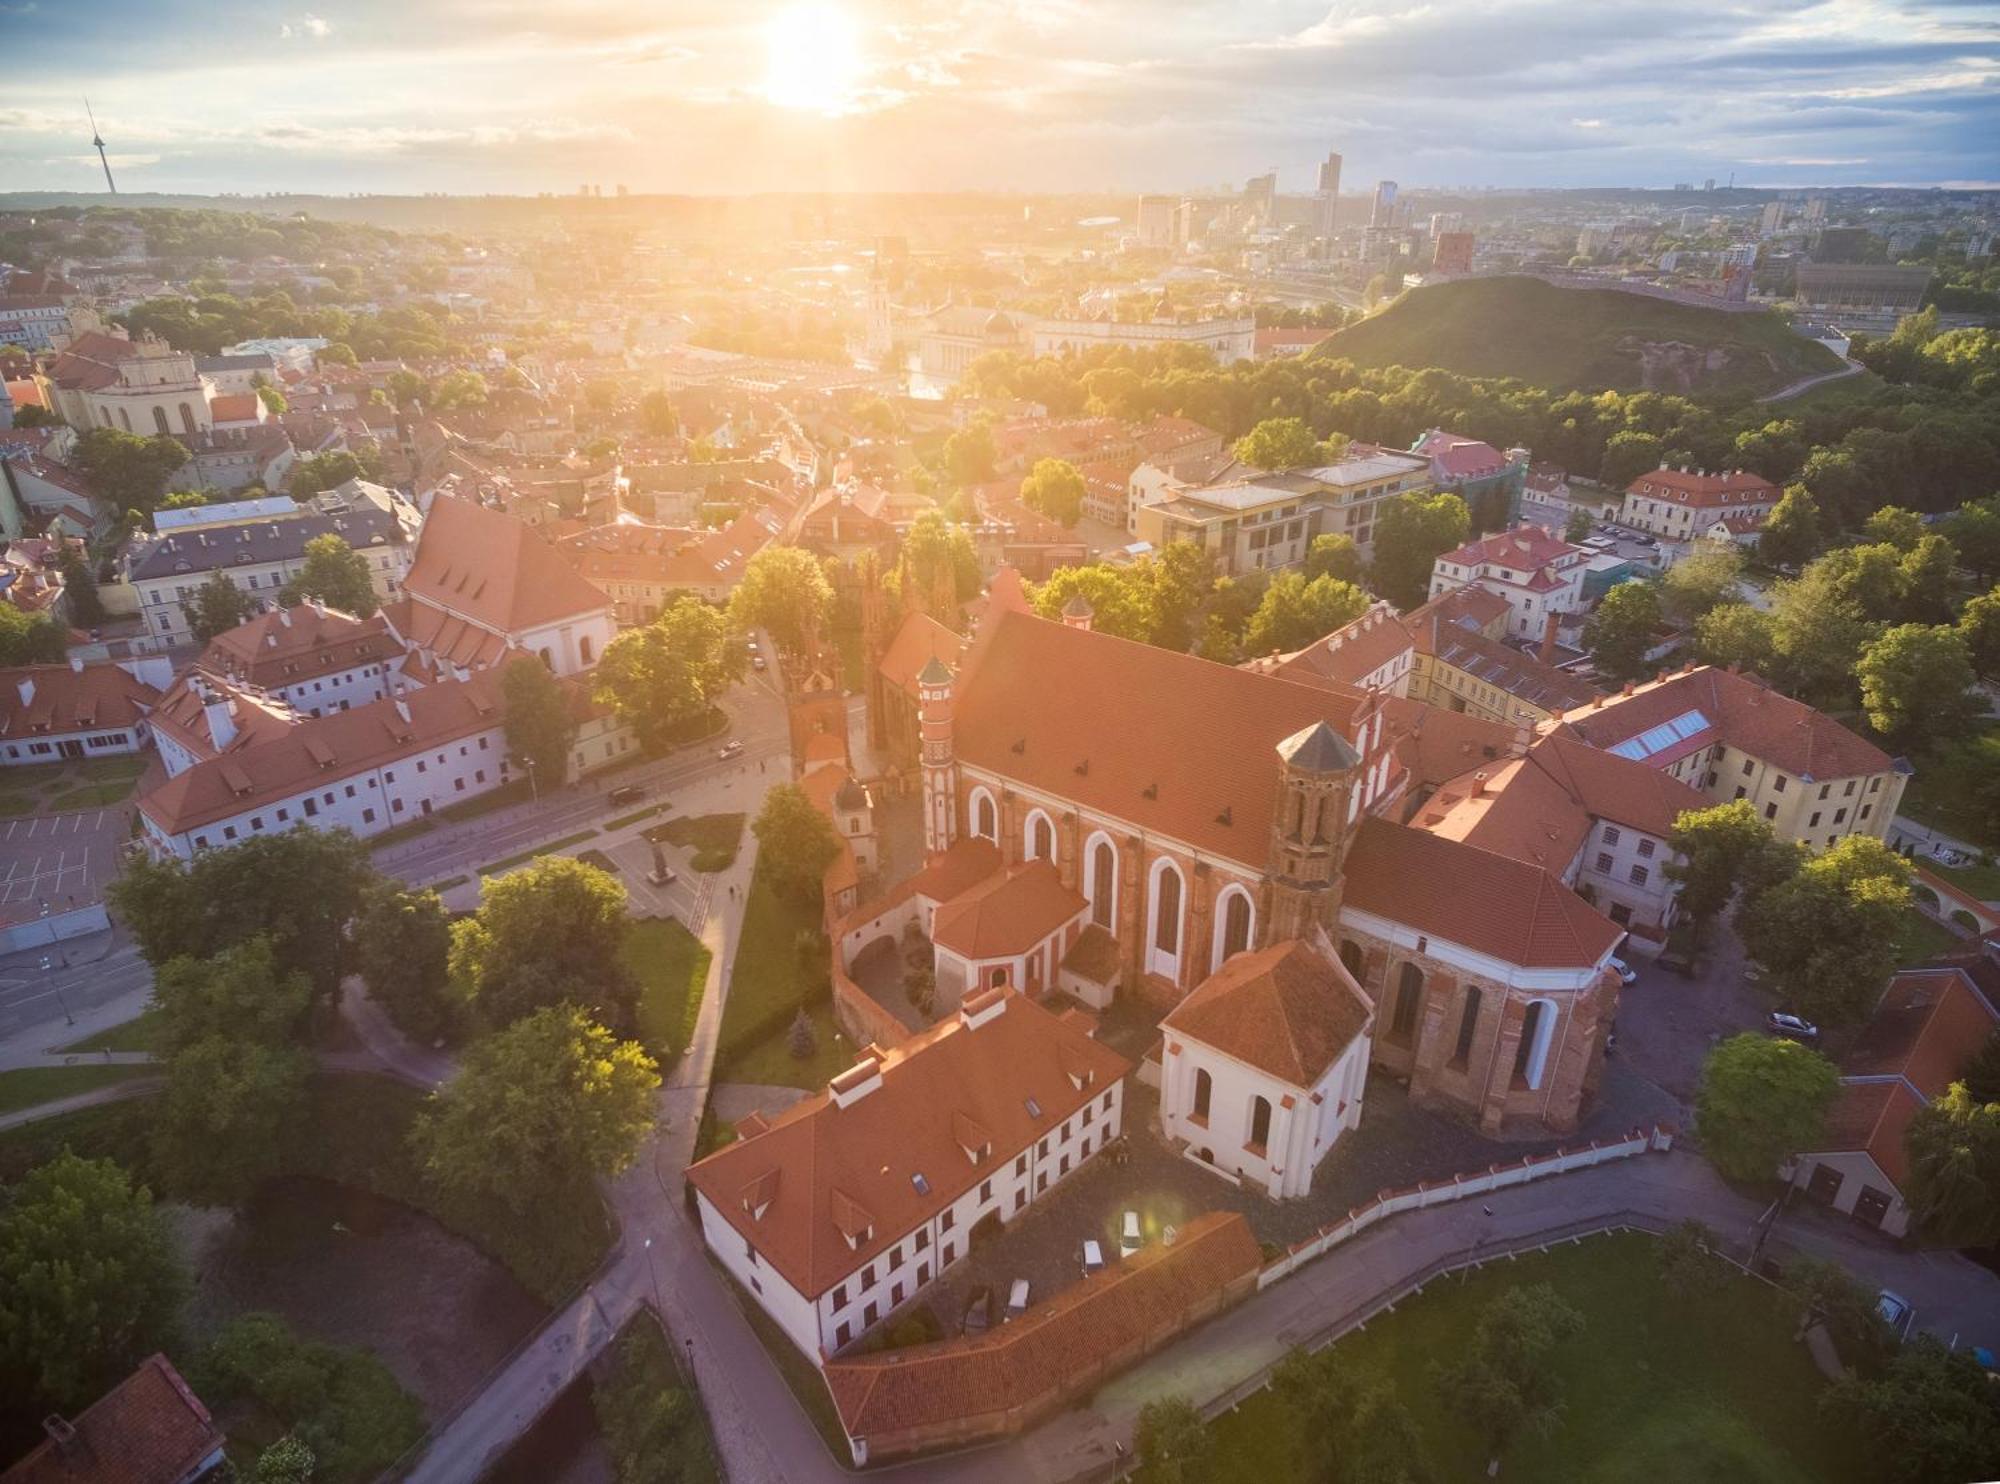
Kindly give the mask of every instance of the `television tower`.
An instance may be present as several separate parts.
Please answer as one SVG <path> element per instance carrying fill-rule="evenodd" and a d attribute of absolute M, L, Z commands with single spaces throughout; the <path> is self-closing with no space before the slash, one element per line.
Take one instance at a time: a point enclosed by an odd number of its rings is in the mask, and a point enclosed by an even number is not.
<path fill-rule="evenodd" d="M 97 131 L 94 121 L 94 115 L 91 111 L 86 97 L 86 109 L 93 132 L 92 145 L 98 152 L 110 193 L 115 196 L 117 193 L 108 162 L 105 142 Z"/>

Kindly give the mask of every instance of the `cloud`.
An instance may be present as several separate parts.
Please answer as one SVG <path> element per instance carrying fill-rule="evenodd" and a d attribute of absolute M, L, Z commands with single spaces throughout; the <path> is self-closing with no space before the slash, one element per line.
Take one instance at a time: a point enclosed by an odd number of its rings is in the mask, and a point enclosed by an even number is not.
<path fill-rule="evenodd" d="M 284 39 L 295 39 L 324 40 L 332 34 L 333 27 L 330 22 L 314 14 L 306 13 L 295 22 L 282 23 L 279 36 Z"/>

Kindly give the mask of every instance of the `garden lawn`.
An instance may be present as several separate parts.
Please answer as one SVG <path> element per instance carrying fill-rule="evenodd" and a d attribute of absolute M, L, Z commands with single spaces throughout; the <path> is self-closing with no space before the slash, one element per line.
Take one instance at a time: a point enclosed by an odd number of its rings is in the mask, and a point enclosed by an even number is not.
<path fill-rule="evenodd" d="M 800 966 L 797 945 L 801 932 L 818 932 L 821 914 L 817 903 L 792 901 L 773 889 L 768 873 L 760 867 L 752 882 L 726 999 L 718 1046 L 716 1080 L 816 1089 L 852 1064 L 854 1048 L 838 1035 L 822 979 L 809 983 Z M 789 1026 L 811 987 L 820 989 L 808 1009 L 815 1033 L 813 1054 L 803 1060 L 791 1056 Z"/>
<path fill-rule="evenodd" d="M 1758 1280 L 1734 1274 L 1717 1293 L 1689 1298 L 1670 1291 L 1658 1276 L 1653 1238 L 1622 1233 L 1486 1266 L 1462 1283 L 1448 1277 L 1337 1343 L 1335 1350 L 1364 1380 L 1391 1380 L 1425 1440 L 1433 1476 L 1443 1481 L 1484 1478 L 1488 1449 L 1446 1406 L 1433 1369 L 1460 1354 L 1484 1305 L 1509 1288 L 1546 1280 L 1585 1317 L 1585 1331 L 1562 1345 L 1551 1360 L 1566 1399 L 1560 1422 L 1547 1437 L 1521 1436 L 1504 1457 L 1502 1478 L 1576 1484 L 1844 1484 L 1865 1478 L 1857 1447 L 1816 1409 L 1825 1383 L 1793 1336 L 1795 1304 Z M 1296 1425 L 1285 1407 L 1266 1391 L 1216 1421 L 1215 1484 L 1307 1484 L 1293 1450 Z"/>
<path fill-rule="evenodd" d="M 729 868 L 737 856 L 746 816 L 740 813 L 676 817 L 646 831 L 647 837 L 682 847 L 691 847 L 695 853 L 691 862 L 692 869 L 704 872 L 716 872 Z"/>
<path fill-rule="evenodd" d="M 1912 967 L 1928 963 L 1941 955 L 1961 951 L 1973 940 L 1961 936 L 1912 907 L 1905 912 L 1905 920 L 1897 941 L 1898 967 Z"/>
<path fill-rule="evenodd" d="M 1902 815 L 1976 845 L 2000 848 L 2000 840 L 1987 825 L 1976 798 L 1979 782 L 2000 772 L 2000 723 L 1979 723 L 1959 740 L 1918 761 L 1915 773 L 1908 781 L 1898 810 Z"/>
<path fill-rule="evenodd" d="M 77 1065 L 22 1068 L 0 1072 L 0 1113 L 9 1113 L 55 1101 L 137 1078 L 161 1076 L 160 1068 L 147 1064 L 98 1064 L 82 1063 Z"/>
<path fill-rule="evenodd" d="M 1951 867 L 1934 860 L 1918 860 L 1920 864 L 1928 871 L 1982 901 L 2000 900 L 2000 865 L 1977 865 L 1961 867 Z"/>
<path fill-rule="evenodd" d="M 711 959 L 710 951 L 676 919 L 641 919 L 630 923 L 621 956 L 642 987 L 637 1011 L 640 1039 L 649 1050 L 664 1060 L 678 1056 L 690 1041 Z"/>
<path fill-rule="evenodd" d="M 147 1009 L 135 1018 L 107 1028 L 61 1049 L 66 1052 L 99 1051 L 128 1052 L 154 1052 L 163 1013 L 156 1007 Z"/>

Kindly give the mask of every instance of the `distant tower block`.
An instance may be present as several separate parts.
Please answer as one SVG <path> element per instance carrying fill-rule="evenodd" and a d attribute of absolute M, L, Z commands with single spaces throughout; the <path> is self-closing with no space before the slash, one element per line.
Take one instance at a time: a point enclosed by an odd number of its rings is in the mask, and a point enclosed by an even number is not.
<path fill-rule="evenodd" d="M 94 114 L 91 110 L 86 97 L 86 112 L 91 124 L 93 135 L 92 144 L 99 155 L 110 194 L 116 195 L 117 191 L 108 162 L 105 142 L 98 131 L 94 121 Z"/>

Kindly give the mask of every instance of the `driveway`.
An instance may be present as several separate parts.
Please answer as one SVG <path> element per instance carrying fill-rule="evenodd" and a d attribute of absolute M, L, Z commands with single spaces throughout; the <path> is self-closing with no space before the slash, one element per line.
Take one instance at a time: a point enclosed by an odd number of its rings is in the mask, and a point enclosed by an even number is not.
<path fill-rule="evenodd" d="M 1715 1042 L 1742 1031 L 1759 1029 L 1770 1006 L 1769 999 L 1748 983 L 1741 944 L 1727 922 L 1719 920 L 1709 927 L 1699 976 L 1687 979 L 1659 968 L 1650 958 L 1635 955 L 1628 960 L 1640 977 L 1621 992 L 1614 1063 L 1623 1070 L 1642 1076 L 1685 1104 L 1691 1104 L 1704 1059 Z"/>
<path fill-rule="evenodd" d="M 17 818 L 0 825 L 0 925 L 32 920 L 46 910 L 54 912 L 100 900 L 105 883 L 117 874 L 118 847 L 127 834 L 127 811 L 119 807 Z"/>

